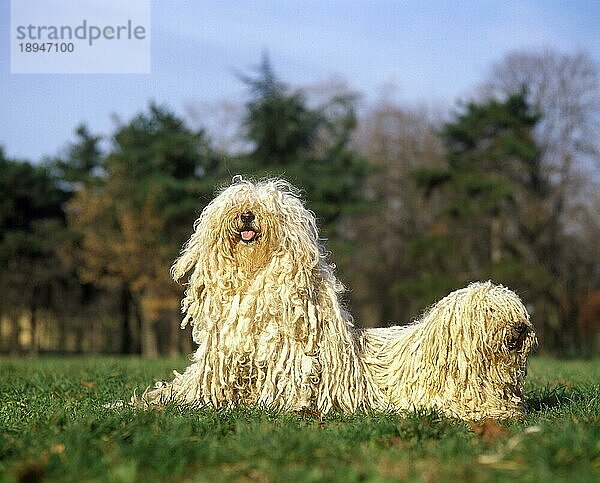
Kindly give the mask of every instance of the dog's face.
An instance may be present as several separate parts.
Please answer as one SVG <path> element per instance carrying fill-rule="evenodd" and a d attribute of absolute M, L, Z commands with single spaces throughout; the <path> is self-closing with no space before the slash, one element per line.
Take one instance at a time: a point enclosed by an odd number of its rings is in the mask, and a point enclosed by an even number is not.
<path fill-rule="evenodd" d="M 497 365 L 489 361 L 502 361 L 502 367 L 519 366 L 526 362 L 527 356 L 536 344 L 535 330 L 525 307 L 517 295 L 505 287 L 487 282 L 479 282 L 451 293 L 435 306 L 433 311 L 426 317 L 434 321 L 445 321 L 441 330 L 447 332 L 454 355 L 467 353 L 472 362 L 476 356 L 483 362 L 478 371 L 496 371 Z M 449 317 L 448 313 L 456 313 L 456 316 Z"/>
<path fill-rule="evenodd" d="M 529 320 L 523 319 L 511 323 L 507 328 L 504 340 L 504 344 L 507 350 L 512 353 L 528 353 L 535 346 L 536 342 L 535 332 L 531 323 Z"/>
<path fill-rule="evenodd" d="M 205 218 L 197 229 L 202 229 L 205 224 L 215 237 L 210 243 L 221 249 L 224 254 L 246 268 L 256 270 L 264 266 L 275 256 L 288 253 L 300 259 L 308 252 L 312 258 L 318 258 L 317 233 L 314 215 L 304 207 L 294 188 L 282 181 L 268 181 L 258 182 L 238 181 L 221 192 L 205 210 Z"/>
<path fill-rule="evenodd" d="M 500 310 L 496 310 L 496 316 L 492 318 L 491 328 L 489 336 L 491 338 L 487 342 L 492 349 L 497 353 L 504 354 L 510 359 L 516 358 L 521 359 L 527 356 L 537 343 L 534 327 L 530 320 L 525 308 L 517 299 L 509 301 L 513 304 L 512 310 L 508 311 L 505 306 Z"/>
<path fill-rule="evenodd" d="M 289 229 L 290 221 L 285 214 L 284 204 L 292 201 L 287 199 L 288 195 L 283 193 L 275 186 L 245 182 L 232 185 L 224 190 L 214 201 L 219 209 L 215 216 L 221 229 L 215 233 L 217 240 L 228 253 L 236 257 L 263 257 L 270 256 L 281 244 L 281 235 L 285 230 Z"/>
<path fill-rule="evenodd" d="M 177 280 L 193 267 L 203 267 L 207 270 L 202 277 L 210 277 L 216 271 L 221 272 L 221 279 L 228 273 L 238 282 L 252 279 L 257 272 L 271 263 L 271 270 L 296 274 L 301 267 L 310 269 L 318 264 L 321 258 L 321 252 L 314 214 L 306 209 L 294 188 L 283 180 L 272 180 L 253 182 L 237 179 L 234 183 L 221 191 L 205 208 L 195 224 L 195 232 L 172 268 L 173 277 Z"/>
<path fill-rule="evenodd" d="M 249 275 L 264 267 L 273 257 L 280 243 L 280 228 L 274 222 L 275 212 L 271 209 L 272 202 L 266 203 L 264 199 L 260 199 L 260 193 L 257 191 L 253 193 L 245 193 L 251 197 L 245 204 L 234 204 L 229 214 L 230 218 L 226 224 L 228 228 L 224 235 L 227 239 L 225 245 L 242 271 Z"/>

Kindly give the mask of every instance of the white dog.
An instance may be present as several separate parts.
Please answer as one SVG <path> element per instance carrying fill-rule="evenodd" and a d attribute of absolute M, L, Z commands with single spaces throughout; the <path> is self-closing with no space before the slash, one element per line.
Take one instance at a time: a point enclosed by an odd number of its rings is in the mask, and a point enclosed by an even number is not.
<path fill-rule="evenodd" d="M 516 418 L 522 416 L 523 406 L 522 384 L 526 374 L 528 353 L 536 343 L 535 334 L 526 309 L 516 295 L 506 288 L 487 282 L 471 284 L 466 288 L 453 292 L 437 303 L 417 322 L 408 326 L 366 330 L 362 332 L 364 359 L 376 385 L 386 393 L 387 400 L 393 408 L 409 410 L 418 409 L 437 409 L 450 416 L 471 420 Z"/>
<path fill-rule="evenodd" d="M 429 311 L 422 322 L 406 327 L 361 330 L 353 329 L 351 318 L 338 301 L 344 289 L 328 263 L 318 236 L 314 215 L 304 207 L 295 190 L 285 181 L 272 180 L 255 183 L 237 178 L 206 207 L 195 224 L 195 231 L 171 269 L 176 281 L 190 273 L 182 307 L 184 315 L 182 326 L 193 324 L 193 339 L 198 345 L 191 365 L 171 382 L 158 381 L 156 388 L 131 402 L 145 405 L 172 402 L 219 407 L 247 404 L 324 414 L 333 409 L 342 411 L 434 408 L 452 416 L 468 419 L 519 416 L 522 404 L 521 388 L 526 369 L 526 359 L 535 338 L 526 310 L 513 292 L 490 283 L 475 284 L 449 295 Z"/>

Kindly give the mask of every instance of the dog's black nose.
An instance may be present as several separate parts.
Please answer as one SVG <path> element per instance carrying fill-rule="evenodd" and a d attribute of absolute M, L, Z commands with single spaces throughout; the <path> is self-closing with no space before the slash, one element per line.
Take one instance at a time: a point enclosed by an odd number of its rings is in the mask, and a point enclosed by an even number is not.
<path fill-rule="evenodd" d="M 255 215 L 251 212 L 249 211 L 242 214 L 241 215 L 241 219 L 243 223 L 250 223 L 255 219 Z"/>

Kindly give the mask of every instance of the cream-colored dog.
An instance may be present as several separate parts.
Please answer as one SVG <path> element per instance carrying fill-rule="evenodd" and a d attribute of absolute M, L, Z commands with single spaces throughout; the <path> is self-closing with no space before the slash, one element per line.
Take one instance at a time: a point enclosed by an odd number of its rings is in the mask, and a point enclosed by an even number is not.
<path fill-rule="evenodd" d="M 514 292 L 488 282 L 475 284 L 450 294 L 427 312 L 422 321 L 406 327 L 357 330 L 338 299 L 344 288 L 334 275 L 319 239 L 314 215 L 304 207 L 295 190 L 281 179 L 254 183 L 237 178 L 206 207 L 195 224 L 195 231 L 171 269 L 176 281 L 190 274 L 182 306 L 184 315 L 182 327 L 189 323 L 193 325 L 193 338 L 198 346 L 190 366 L 170 382 L 159 381 L 154 389 L 131 402 L 146 405 L 173 402 L 220 407 L 242 404 L 325 413 L 329 411 L 437 409 L 445 414 L 465 419 L 518 417 L 522 410 L 522 385 L 529 351 L 536 339 L 526 310 Z"/>

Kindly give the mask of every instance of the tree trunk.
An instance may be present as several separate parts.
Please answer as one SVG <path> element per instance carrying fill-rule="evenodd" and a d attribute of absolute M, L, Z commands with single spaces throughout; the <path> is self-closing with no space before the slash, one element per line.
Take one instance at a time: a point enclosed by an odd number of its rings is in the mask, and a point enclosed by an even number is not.
<path fill-rule="evenodd" d="M 173 317 L 167 316 L 166 319 L 169 329 L 169 346 L 168 351 L 169 355 L 175 356 L 181 354 L 180 345 L 180 335 L 181 329 L 178 323 L 178 317 Z M 170 313 L 167 315 L 171 315 Z"/>
<path fill-rule="evenodd" d="M 490 260 L 492 263 L 496 263 L 500 262 L 502 258 L 501 235 L 501 220 L 497 217 L 493 217 L 490 224 Z"/>
<path fill-rule="evenodd" d="M 154 358 L 158 356 L 158 344 L 156 332 L 156 321 L 144 316 L 140 302 L 136 300 L 132 300 L 136 319 L 141 330 L 141 353 L 143 357 Z"/>
<path fill-rule="evenodd" d="M 8 319 L 11 327 L 11 332 L 9 341 L 10 343 L 9 352 L 12 356 L 20 353 L 20 330 L 19 317 L 14 315 L 10 315 Z"/>
<path fill-rule="evenodd" d="M 121 317 L 121 330 L 120 353 L 124 354 L 139 353 L 139 350 L 135 347 L 131 322 L 131 313 L 132 297 L 128 286 L 124 284 L 121 289 L 120 307 Z"/>
<path fill-rule="evenodd" d="M 30 313 L 30 331 L 31 336 L 30 347 L 30 355 L 36 355 L 39 353 L 38 338 L 38 329 L 37 310 L 37 306 L 34 295 L 31 306 Z"/>

